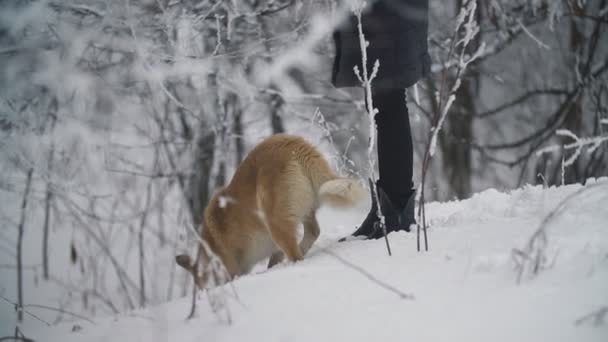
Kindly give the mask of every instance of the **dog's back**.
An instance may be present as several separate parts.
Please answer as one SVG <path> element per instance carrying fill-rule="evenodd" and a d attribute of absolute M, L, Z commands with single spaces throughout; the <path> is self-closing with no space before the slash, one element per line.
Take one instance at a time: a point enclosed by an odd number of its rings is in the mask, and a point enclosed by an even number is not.
<path fill-rule="evenodd" d="M 365 193 L 357 181 L 336 176 L 321 153 L 313 146 L 300 137 L 278 134 L 270 137 L 258 144 L 248 155 L 237 169 L 230 183 L 225 188 L 214 195 L 205 210 L 204 219 L 203 237 L 222 260 L 228 271 L 232 276 L 248 272 L 254 264 L 271 255 L 269 267 L 281 261 L 284 254 L 291 261 L 300 261 L 319 235 L 319 227 L 314 213 L 323 201 L 339 206 L 349 206 L 364 197 Z M 304 224 L 304 236 L 301 242 L 297 241 L 297 228 L 300 222 Z"/>

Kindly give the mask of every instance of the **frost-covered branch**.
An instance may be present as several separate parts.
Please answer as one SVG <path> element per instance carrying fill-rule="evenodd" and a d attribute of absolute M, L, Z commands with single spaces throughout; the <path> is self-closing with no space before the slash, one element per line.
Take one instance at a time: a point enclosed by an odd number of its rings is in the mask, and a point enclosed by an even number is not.
<path fill-rule="evenodd" d="M 366 110 L 368 115 L 369 125 L 369 137 L 367 154 L 370 179 L 376 179 L 375 175 L 375 165 L 374 150 L 376 139 L 375 115 L 379 115 L 377 108 L 374 107 L 372 93 L 372 83 L 377 75 L 380 65 L 379 61 L 375 59 L 371 73 L 368 70 L 368 63 L 367 48 L 369 45 L 369 41 L 367 41 L 363 32 L 362 19 L 362 13 L 366 4 L 364 1 L 360 0 L 352 4 L 352 10 L 357 19 L 357 27 L 359 40 L 359 44 L 361 52 L 361 59 L 362 71 L 355 65 L 353 70 L 359 81 L 363 87 L 366 99 Z M 377 212 L 380 226 L 383 231 L 384 238 L 389 256 L 392 254 L 387 234 L 386 222 L 380 205 L 377 205 Z M 375 198 L 376 203 L 380 203 L 378 191 L 371 181 L 369 185 L 373 187 L 370 190 Z"/>
<path fill-rule="evenodd" d="M 564 166 L 567 167 L 574 164 L 584 150 L 589 154 L 593 153 L 596 150 L 605 142 L 608 141 L 608 134 L 600 135 L 601 136 L 583 138 L 579 137 L 571 131 L 567 129 L 560 129 L 555 132 L 560 136 L 571 138 L 574 142 L 562 145 L 552 145 L 541 149 L 536 152 L 537 156 L 546 153 L 564 150 L 575 150 L 570 157 L 564 161 Z M 606 124 L 608 120 L 604 119 L 602 123 Z"/>
<path fill-rule="evenodd" d="M 342 153 L 338 149 L 332 135 L 332 131 L 337 129 L 336 125 L 328 121 L 320 110 L 317 108 L 314 113 L 311 122 L 322 131 L 324 138 L 328 140 L 329 144 L 333 151 L 333 159 L 336 160 L 337 169 L 339 174 L 358 174 L 358 170 L 356 170 L 354 161 L 347 157 L 347 153 L 351 144 L 354 139 L 355 138 L 351 136 L 348 141 L 345 149 Z"/>
<path fill-rule="evenodd" d="M 448 67 L 444 68 L 438 96 L 438 109 L 433 115 L 431 122 L 431 126 L 428 138 L 428 143 L 425 149 L 421 171 L 421 184 L 416 195 L 419 205 L 417 223 L 417 248 L 420 252 L 420 228 L 423 227 L 425 250 L 428 250 L 427 230 L 424 201 L 425 203 L 425 183 L 431 160 L 435 153 L 438 135 L 456 98 L 456 94 L 462 83 L 462 77 L 469 64 L 475 61 L 483 54 L 486 44 L 482 42 L 474 52 L 470 54 L 467 53 L 469 45 L 479 33 L 479 27 L 476 19 L 477 5 L 476 0 L 470 0 L 464 4 L 456 18 L 452 35 L 446 63 L 451 63 L 455 69 L 452 83 L 448 85 Z"/>
<path fill-rule="evenodd" d="M 457 33 L 464 27 L 462 35 L 453 48 L 461 48 L 456 66 L 456 75 L 447 98 L 442 106 L 441 104 L 444 95 L 440 93 L 440 106 L 441 110 L 438 121 L 431 129 L 430 155 L 431 157 L 435 154 L 437 137 L 441 129 L 449 111 L 456 98 L 456 94 L 462 83 L 461 77 L 469 64 L 473 62 L 482 55 L 485 49 L 485 44 L 483 41 L 475 52 L 470 56 L 466 54 L 467 47 L 479 32 L 479 28 L 477 24 L 475 16 L 477 4 L 475 0 L 470 0 L 465 7 L 462 8 L 456 20 L 454 32 Z M 444 83 L 440 86 L 444 89 Z M 452 39 L 456 39 L 455 35 Z"/>
<path fill-rule="evenodd" d="M 227 300 L 227 294 L 224 287 L 220 286 L 229 282 L 231 278 L 221 259 L 213 252 L 205 240 L 202 239 L 200 232 L 195 230 L 192 226 L 188 225 L 190 229 L 195 235 L 197 239 L 197 249 L 196 258 L 193 263 L 191 272 L 193 281 L 191 309 L 187 319 L 195 318 L 196 312 L 196 299 L 199 285 L 207 285 L 206 294 L 212 309 L 218 316 L 224 311 L 226 321 L 230 324 L 232 321 L 231 315 Z M 233 294 L 238 298 L 235 288 L 230 284 Z M 207 279 L 207 284 L 200 283 L 200 279 Z M 189 256 L 185 262 L 190 264 Z"/>

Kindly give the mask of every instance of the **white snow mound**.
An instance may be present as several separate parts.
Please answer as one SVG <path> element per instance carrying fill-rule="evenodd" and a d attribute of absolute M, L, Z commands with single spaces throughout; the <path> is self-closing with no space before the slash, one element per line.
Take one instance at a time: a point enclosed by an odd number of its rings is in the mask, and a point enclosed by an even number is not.
<path fill-rule="evenodd" d="M 338 238 L 350 233 L 366 214 L 366 208 L 348 211 L 323 208 L 318 212 L 322 235 L 304 261 L 295 264 L 283 263 L 270 271 L 258 266 L 253 274 L 241 277 L 226 287 L 213 290 L 210 295 L 200 293 L 196 318 L 187 321 L 191 299 L 185 298 L 162 305 L 104 319 L 95 319 L 94 323 L 80 322 L 73 333 L 74 322 L 29 333 L 36 341 L 127 341 L 131 342 L 174 341 L 425 341 L 608 341 L 608 180 L 602 179 L 587 184 L 544 189 L 539 186 L 529 186 L 506 193 L 490 189 L 463 201 L 429 204 L 426 210 L 430 224 L 428 252 L 416 252 L 416 234 L 400 232 L 388 235 L 393 255 L 388 257 L 384 240 L 337 243 Z M 527 243 L 546 217 L 558 206 L 562 208 L 545 221 L 546 244 L 542 245 L 544 260 L 536 275 L 528 268 L 518 283 L 518 263 L 534 261 L 513 250 L 526 251 Z M 210 300 L 223 293 L 226 308 Z"/>

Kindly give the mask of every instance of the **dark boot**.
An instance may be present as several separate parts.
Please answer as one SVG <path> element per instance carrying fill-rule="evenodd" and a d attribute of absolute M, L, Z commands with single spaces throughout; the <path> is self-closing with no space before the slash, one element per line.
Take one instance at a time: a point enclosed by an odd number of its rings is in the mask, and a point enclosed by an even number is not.
<path fill-rule="evenodd" d="M 372 234 L 376 228 L 375 227 L 379 221 L 377 214 L 378 208 L 376 198 L 373 193 L 374 185 L 371 179 L 369 179 L 370 192 L 371 198 L 371 207 L 370 211 L 367 216 L 362 223 L 355 232 L 350 235 L 356 237 L 361 236 L 368 236 Z M 349 237 L 345 237 L 338 240 L 340 242 L 346 241 Z"/>
<path fill-rule="evenodd" d="M 382 188 L 377 186 L 382 215 L 385 217 L 386 229 L 387 234 L 394 231 L 398 231 L 402 230 L 408 232 L 410 231 L 410 225 L 416 225 L 415 214 L 415 192 L 413 189 L 411 192 L 405 206 L 402 208 L 395 208 L 391 201 Z M 384 232 L 379 219 L 374 226 L 374 231 L 368 235 L 368 239 L 376 239 L 384 237 Z"/>
<path fill-rule="evenodd" d="M 409 232 L 411 224 L 416 224 L 414 211 L 415 207 L 415 190 L 412 191 L 403 209 L 395 209 L 387 194 L 378 186 L 374 187 L 374 185 L 369 179 L 370 185 L 370 189 L 377 189 L 381 207 L 387 227 L 387 234 L 394 231 L 403 230 Z M 360 226 L 351 236 L 364 236 L 368 239 L 377 239 L 384 236 L 384 231 L 381 226 L 379 217 L 377 215 L 378 205 L 375 197 L 370 190 L 372 206 L 369 213 Z M 347 241 L 348 237 L 344 237 L 339 240 L 339 242 Z"/>

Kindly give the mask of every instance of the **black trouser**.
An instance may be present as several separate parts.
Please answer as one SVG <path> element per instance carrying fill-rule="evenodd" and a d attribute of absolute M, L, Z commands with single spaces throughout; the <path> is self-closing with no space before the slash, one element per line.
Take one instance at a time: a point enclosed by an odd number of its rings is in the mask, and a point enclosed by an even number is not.
<path fill-rule="evenodd" d="M 378 185 L 384 190 L 396 208 L 403 208 L 412 192 L 413 186 L 413 149 L 409 117 L 404 89 L 372 89 L 373 106 L 380 111 L 375 116 L 377 131 L 377 142 L 379 173 Z"/>

